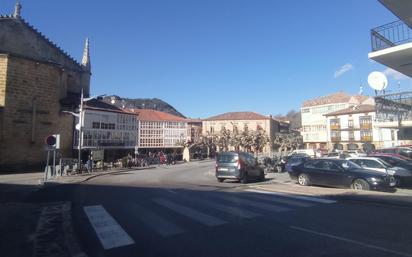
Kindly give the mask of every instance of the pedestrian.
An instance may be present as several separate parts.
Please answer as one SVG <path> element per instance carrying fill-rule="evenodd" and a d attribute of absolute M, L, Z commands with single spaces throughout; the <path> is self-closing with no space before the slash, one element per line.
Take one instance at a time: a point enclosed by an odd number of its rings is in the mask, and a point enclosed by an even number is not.
<path fill-rule="evenodd" d="M 86 168 L 88 173 L 91 173 L 92 169 L 92 162 L 91 157 L 89 154 L 88 159 L 86 163 Z"/>

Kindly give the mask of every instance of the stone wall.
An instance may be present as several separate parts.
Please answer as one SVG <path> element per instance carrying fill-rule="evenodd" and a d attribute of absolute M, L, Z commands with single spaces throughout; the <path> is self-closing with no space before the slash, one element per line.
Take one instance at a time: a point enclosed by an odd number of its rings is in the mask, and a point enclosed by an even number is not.
<path fill-rule="evenodd" d="M 17 169 L 22 169 L 32 166 L 36 166 L 40 167 L 45 161 L 44 141 L 47 136 L 51 134 L 61 134 L 61 146 L 63 156 L 71 156 L 73 128 L 73 116 L 60 113 L 61 107 L 59 102 L 62 92 L 62 77 L 67 76 L 63 70 L 55 65 L 33 61 L 28 59 L 9 55 L 7 58 L 0 56 L 0 93 L 2 88 L 1 78 L 5 60 L 9 62 L 6 64 L 7 70 L 4 103 L 2 118 L 0 126 L 0 131 L 2 134 L 2 138 L 0 142 L 0 170 L 5 170 L 9 171 Z"/>

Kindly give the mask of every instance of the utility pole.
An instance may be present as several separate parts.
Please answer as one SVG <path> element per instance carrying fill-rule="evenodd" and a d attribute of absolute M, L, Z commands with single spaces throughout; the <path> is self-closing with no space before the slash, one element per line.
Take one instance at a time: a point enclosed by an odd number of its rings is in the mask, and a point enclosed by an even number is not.
<path fill-rule="evenodd" d="M 80 105 L 79 114 L 79 127 L 78 146 L 78 168 L 79 172 L 82 172 L 81 154 L 82 150 L 82 136 L 83 118 L 83 88 L 81 91 Z"/>

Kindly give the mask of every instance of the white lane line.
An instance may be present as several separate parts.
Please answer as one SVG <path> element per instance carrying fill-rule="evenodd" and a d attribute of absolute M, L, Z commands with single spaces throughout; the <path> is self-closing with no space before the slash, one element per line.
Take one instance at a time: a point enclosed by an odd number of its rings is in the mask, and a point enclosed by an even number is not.
<path fill-rule="evenodd" d="M 84 206 L 83 208 L 102 245 L 105 250 L 118 247 L 134 244 L 135 243 L 132 238 L 128 235 L 116 221 L 105 209 L 102 205 L 96 205 L 94 206 Z"/>
<path fill-rule="evenodd" d="M 286 198 L 274 197 L 270 197 L 270 196 L 265 194 L 265 196 L 261 195 L 253 194 L 255 195 L 245 195 L 248 197 L 255 199 L 273 202 L 289 205 L 293 206 L 302 207 L 310 207 L 314 206 L 314 203 L 310 203 L 301 201 L 288 199 Z"/>
<path fill-rule="evenodd" d="M 142 222 L 162 236 L 167 237 L 167 236 L 171 236 L 185 232 L 186 231 L 175 224 L 161 217 L 157 214 L 145 208 L 134 203 L 129 205 L 129 208 L 132 208 L 132 210 L 136 210 L 136 215 L 137 213 L 138 217 Z"/>
<path fill-rule="evenodd" d="M 252 218 L 257 217 L 262 215 L 259 214 L 251 211 L 236 207 L 229 206 L 222 204 L 216 203 L 208 200 L 202 199 L 195 199 L 196 202 L 206 206 L 207 207 L 215 209 L 241 218 Z"/>
<path fill-rule="evenodd" d="M 294 226 L 290 226 L 291 229 L 297 230 L 317 235 L 330 238 L 337 240 L 343 241 L 349 243 L 356 244 L 361 246 L 378 250 L 385 252 L 402 256 L 411 257 L 412 257 L 412 254 L 397 251 L 378 246 L 369 244 L 367 243 L 360 242 L 356 240 L 346 238 L 316 231 L 299 227 Z"/>
<path fill-rule="evenodd" d="M 252 189 L 248 189 L 244 191 L 259 193 L 275 195 L 291 198 L 292 198 L 309 201 L 323 203 L 329 204 L 334 203 L 336 203 L 336 201 L 334 200 L 325 199 L 321 198 L 308 196 L 296 195 L 279 192 L 268 191 Z"/>
<path fill-rule="evenodd" d="M 212 197 L 220 198 L 221 199 L 232 202 L 233 203 L 238 204 L 251 206 L 270 211 L 274 212 L 278 212 L 289 211 L 290 209 L 288 208 L 275 205 L 271 204 L 261 203 L 263 202 L 258 202 L 242 198 L 233 196 L 222 195 L 218 194 L 213 194 Z"/>
<path fill-rule="evenodd" d="M 156 198 L 158 199 L 153 199 L 154 202 L 167 208 L 171 209 L 171 210 L 196 221 L 207 226 L 216 226 L 221 225 L 227 223 L 227 222 L 218 218 L 205 214 L 193 209 L 173 202 L 162 198 Z"/>

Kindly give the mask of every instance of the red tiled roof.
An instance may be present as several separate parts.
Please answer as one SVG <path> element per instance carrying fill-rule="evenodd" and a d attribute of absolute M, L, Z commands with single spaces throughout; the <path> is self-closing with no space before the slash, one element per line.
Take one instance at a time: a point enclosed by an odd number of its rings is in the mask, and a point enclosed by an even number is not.
<path fill-rule="evenodd" d="M 350 95 L 344 92 L 339 92 L 325 96 L 320 97 L 313 99 L 304 101 L 303 106 L 304 107 L 309 107 L 318 105 L 322 105 L 336 103 L 341 103 L 348 102 L 351 97 Z"/>
<path fill-rule="evenodd" d="M 210 117 L 204 120 L 256 120 L 269 119 L 269 117 L 253 112 L 230 112 L 226 113 L 215 116 Z"/>
<path fill-rule="evenodd" d="M 353 97 L 360 103 L 361 103 L 366 100 L 370 98 L 369 96 L 361 95 L 354 95 Z"/>
<path fill-rule="evenodd" d="M 360 105 L 356 106 L 352 106 L 345 109 L 340 110 L 330 113 L 323 115 L 326 116 L 332 116 L 348 114 L 362 113 L 373 112 L 375 111 L 375 106 L 373 105 Z"/>
<path fill-rule="evenodd" d="M 131 111 L 138 114 L 139 116 L 139 120 L 144 121 L 172 121 L 176 122 L 187 121 L 187 119 L 180 117 L 167 113 L 155 110 L 147 109 L 128 109 Z"/>

